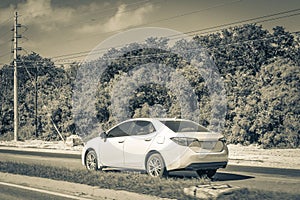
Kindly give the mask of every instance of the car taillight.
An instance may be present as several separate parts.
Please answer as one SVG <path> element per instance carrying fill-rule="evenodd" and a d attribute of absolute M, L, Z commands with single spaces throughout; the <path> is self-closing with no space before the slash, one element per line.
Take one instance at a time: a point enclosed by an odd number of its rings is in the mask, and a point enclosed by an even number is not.
<path fill-rule="evenodd" d="M 171 139 L 171 140 L 179 145 L 184 146 L 190 146 L 194 144 L 195 142 L 198 143 L 198 140 L 194 138 L 180 137 L 174 137 L 169 139 Z"/>

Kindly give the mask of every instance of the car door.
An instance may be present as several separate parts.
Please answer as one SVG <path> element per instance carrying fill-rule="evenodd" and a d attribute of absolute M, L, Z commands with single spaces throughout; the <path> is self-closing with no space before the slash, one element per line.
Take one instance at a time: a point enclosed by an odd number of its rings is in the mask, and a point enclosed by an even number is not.
<path fill-rule="evenodd" d="M 129 168 L 140 169 L 144 169 L 145 158 L 146 154 L 156 135 L 156 131 L 152 123 L 148 121 L 142 121 L 138 120 L 140 121 L 135 121 L 132 126 L 130 133 L 130 137 L 127 138 L 124 143 L 124 157 L 125 167 Z"/>
<path fill-rule="evenodd" d="M 102 139 L 100 146 L 100 159 L 102 163 L 104 166 L 119 167 L 124 167 L 124 152 L 123 154 L 124 147 L 124 143 L 126 139 L 129 135 L 129 130 L 132 126 L 132 122 L 125 122 L 113 128 L 109 131 L 104 139 Z"/>

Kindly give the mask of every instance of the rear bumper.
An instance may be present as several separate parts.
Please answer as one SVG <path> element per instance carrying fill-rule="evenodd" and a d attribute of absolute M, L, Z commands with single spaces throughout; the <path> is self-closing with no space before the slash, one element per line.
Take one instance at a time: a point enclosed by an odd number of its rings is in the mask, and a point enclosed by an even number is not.
<path fill-rule="evenodd" d="M 225 168 L 227 166 L 227 162 L 210 162 L 208 163 L 193 163 L 189 165 L 184 169 L 188 170 L 192 170 L 209 169 L 214 169 Z"/>
<path fill-rule="evenodd" d="M 185 169 L 190 170 L 211 169 L 215 169 L 224 168 L 227 166 L 228 160 L 228 150 L 226 146 L 224 146 L 224 149 L 220 152 L 211 152 L 208 150 L 205 152 L 197 153 L 188 148 L 183 149 L 176 157 L 167 157 L 167 159 L 165 159 L 166 165 L 167 170 L 169 171 Z M 177 154 L 172 153 L 174 154 L 167 154 L 170 155 L 175 155 Z"/>

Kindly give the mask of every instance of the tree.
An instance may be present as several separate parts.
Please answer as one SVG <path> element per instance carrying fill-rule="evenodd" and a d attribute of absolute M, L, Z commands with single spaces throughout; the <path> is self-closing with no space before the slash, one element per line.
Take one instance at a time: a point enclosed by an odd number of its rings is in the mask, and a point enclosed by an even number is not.
<path fill-rule="evenodd" d="M 259 142 L 268 147 L 277 146 L 298 147 L 300 143 L 300 122 L 294 119 L 300 118 L 300 105 L 299 107 L 300 95 L 299 91 L 300 85 L 300 70 L 299 66 L 295 66 L 294 63 L 285 58 L 278 61 L 262 67 L 261 74 L 261 80 L 260 84 L 262 85 L 260 91 L 262 95 L 260 104 L 259 105 L 260 110 L 256 120 L 257 127 L 256 130 L 260 135 Z"/>
<path fill-rule="evenodd" d="M 54 122 L 63 135 L 67 136 L 74 132 L 74 125 L 71 113 L 71 103 L 72 91 L 71 84 L 72 78 L 68 76 L 64 68 L 56 67 L 50 59 L 43 58 L 39 55 L 35 53 L 31 54 L 19 57 L 18 81 L 19 85 L 18 89 L 19 105 L 19 135 L 20 139 L 39 138 L 47 140 L 57 140 L 59 138 L 53 124 Z M 2 126 L 1 127 L 1 135 L 7 136 L 12 135 L 13 129 L 13 105 L 12 101 L 13 97 L 12 89 L 13 83 L 13 68 L 10 66 L 5 66 L 1 69 L 2 79 L 1 90 L 5 96 L 2 96 L 1 117 Z M 37 110 L 38 116 L 35 115 L 36 109 L 35 92 L 37 88 L 37 95 L 38 93 Z M 38 135 L 36 135 L 36 127 L 37 125 L 37 131 Z M 37 83 L 35 83 L 35 78 L 36 76 Z M 36 116 L 38 124 L 36 124 Z"/>

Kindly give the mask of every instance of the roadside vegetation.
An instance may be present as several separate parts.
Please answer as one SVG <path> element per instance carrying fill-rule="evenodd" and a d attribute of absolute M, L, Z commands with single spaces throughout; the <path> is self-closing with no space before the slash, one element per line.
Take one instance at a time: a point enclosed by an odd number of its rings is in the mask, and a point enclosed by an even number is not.
<path fill-rule="evenodd" d="M 300 47 L 299 34 L 287 32 L 283 27 L 275 27 L 270 31 L 256 24 L 247 24 L 240 26 L 226 28 L 219 32 L 201 36 L 195 36 L 194 40 L 206 49 L 207 53 L 217 66 L 225 84 L 227 100 L 219 103 L 226 104 L 227 111 L 224 132 L 229 143 L 248 145 L 249 144 L 257 144 L 267 147 L 296 148 L 300 146 L 300 103 L 300 67 Z M 64 138 L 72 134 L 91 134 L 95 121 L 100 123 L 104 129 L 112 125 L 117 121 L 111 112 L 112 104 L 110 94 L 112 87 L 122 76 L 137 66 L 151 62 L 161 65 L 172 66 L 176 70 L 182 73 L 190 83 L 194 90 L 201 108 L 200 115 L 200 124 L 213 127 L 211 123 L 219 119 L 211 119 L 211 102 L 210 93 L 201 74 L 195 72 L 192 66 L 181 58 L 167 51 L 163 52 L 156 49 L 143 49 L 139 51 L 129 51 L 115 60 L 107 64 L 107 69 L 99 79 L 99 91 L 96 97 L 96 106 L 97 110 L 93 117 L 93 121 L 87 121 L 83 114 L 81 119 L 74 120 L 72 113 L 72 92 L 79 64 L 75 63 L 67 66 L 57 66 L 49 59 L 43 58 L 36 53 L 20 56 L 19 87 L 20 139 L 61 140 L 58 130 Z M 161 85 L 153 83 L 141 86 L 133 92 L 129 102 L 123 104 L 129 104 L 130 117 L 138 117 L 161 116 L 161 110 L 169 117 L 181 117 L 180 108 L 176 95 Z M 0 140 L 11 140 L 13 136 L 13 69 L 8 63 L 0 69 Z M 149 38 L 146 42 L 162 47 L 166 46 L 167 40 L 159 38 Z M 112 49 L 102 56 L 104 58 L 116 56 L 121 51 L 117 49 Z M 180 50 L 189 45 L 186 41 L 181 41 L 174 47 Z M 38 101 L 36 110 L 35 95 L 35 78 L 37 82 Z M 94 113 L 89 110 L 84 110 L 88 114 Z M 87 128 L 79 131 L 78 126 Z M 148 74 L 140 74 L 141 78 Z M 91 64 L 97 65 L 97 61 Z"/>
<path fill-rule="evenodd" d="M 101 188 L 117 190 L 124 190 L 137 193 L 151 195 L 165 198 L 178 199 L 196 199 L 185 195 L 182 188 L 198 185 L 211 183 L 212 181 L 205 179 L 173 177 L 165 178 L 154 178 L 144 174 L 128 172 L 129 173 L 122 172 L 118 173 L 114 172 L 93 172 L 82 169 L 83 170 L 72 170 L 65 168 L 60 168 L 42 165 L 29 164 L 12 162 L 4 162 L 0 161 L 0 171 L 15 174 L 46 178 L 77 183 L 84 184 Z M 221 196 L 217 199 L 238 199 L 251 199 L 255 200 L 260 199 L 268 199 L 273 200 L 280 199 L 297 199 L 299 196 L 278 192 L 271 192 L 248 189 L 245 188 L 226 195 Z"/>
<path fill-rule="evenodd" d="M 132 173 L 128 172 L 129 173 L 104 172 L 98 171 L 94 172 L 85 170 L 72 170 L 65 168 L 58 168 L 49 166 L 41 165 L 35 165 L 19 163 L 9 162 L 0 162 L 0 172 L 6 172 L 16 174 L 46 178 L 84 184 L 109 189 L 124 190 L 138 193 L 151 195 L 169 198 L 181 199 L 185 199 L 188 197 L 184 195 L 183 190 L 184 187 L 200 184 L 207 182 L 207 180 L 201 179 L 193 179 L 175 178 L 165 179 L 153 178 L 145 174 Z"/>

